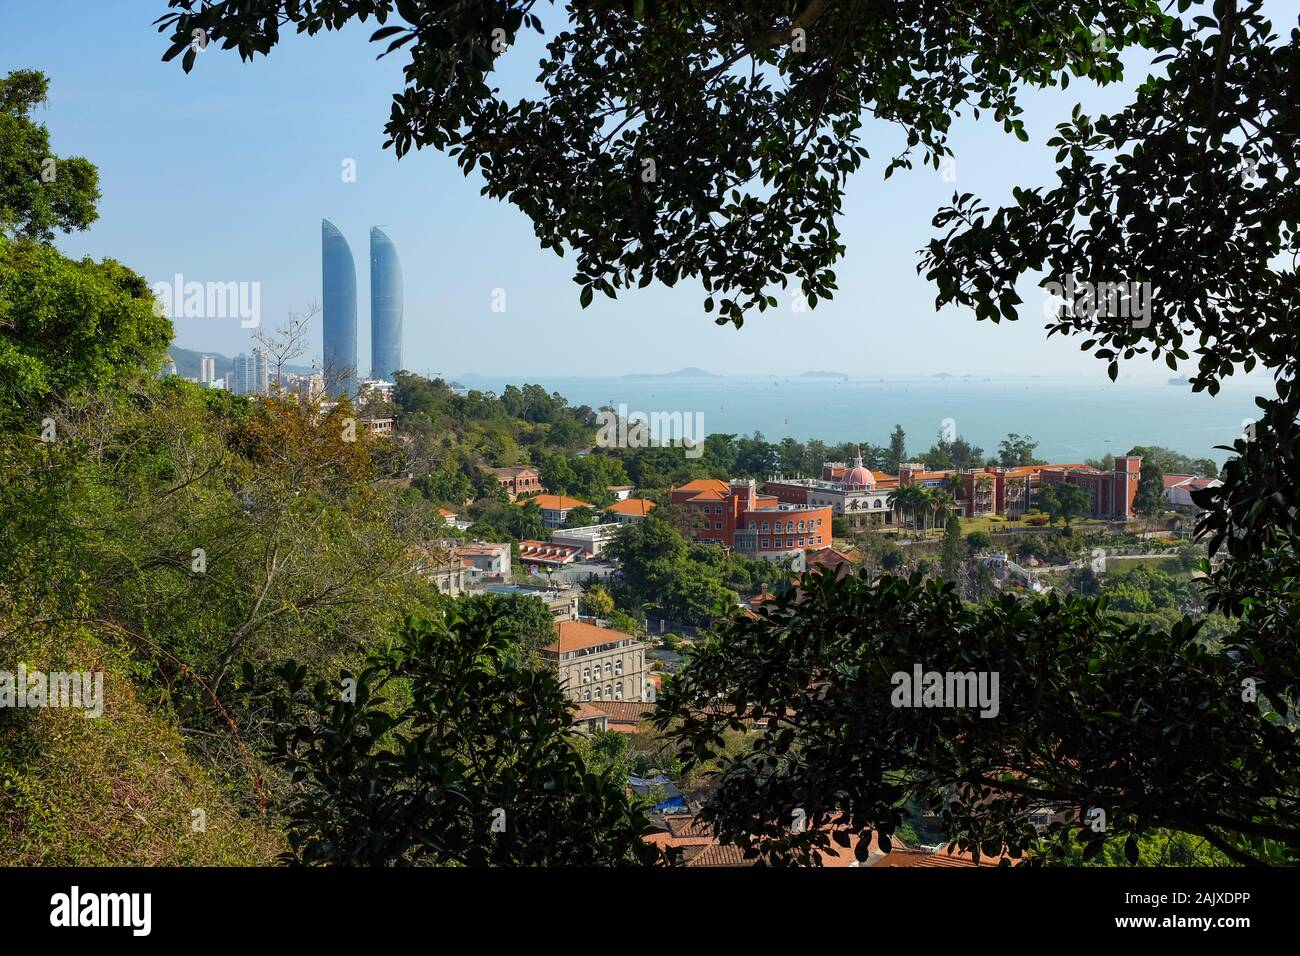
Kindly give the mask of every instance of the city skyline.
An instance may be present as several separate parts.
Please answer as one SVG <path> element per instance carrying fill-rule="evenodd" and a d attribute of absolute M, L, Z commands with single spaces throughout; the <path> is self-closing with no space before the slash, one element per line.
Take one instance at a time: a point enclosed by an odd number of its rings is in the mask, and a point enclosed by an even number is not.
<path fill-rule="evenodd" d="M 367 28 L 352 28 L 285 45 L 247 65 L 218 51 L 203 52 L 189 76 L 161 60 L 150 6 L 124 18 L 110 5 L 91 5 L 78 14 L 81 26 L 102 41 L 75 51 L 41 26 L 44 3 L 9 0 L 0 51 L 11 64 L 39 63 L 51 78 L 50 98 L 40 118 L 70 153 L 95 157 L 105 192 L 100 219 L 86 232 L 57 240 L 67 255 L 117 258 L 154 282 L 180 273 L 200 280 L 261 282 L 263 325 L 274 327 L 318 300 L 321 289 L 312 233 L 322 214 L 353 238 L 380 221 L 404 259 L 404 361 L 412 370 L 536 379 L 540 369 L 535 341 L 541 330 L 564 346 L 545 362 L 549 375 L 616 375 L 699 366 L 720 374 L 790 374 L 823 367 L 823 360 L 799 356 L 821 343 L 835 346 L 834 371 L 923 375 L 941 371 L 1005 374 L 1030 365 L 1043 374 L 1086 376 L 1107 387 L 1104 364 L 1046 335 L 1036 308 L 1014 323 L 977 322 L 969 311 L 933 308 L 934 286 L 916 273 L 917 253 L 934 235 L 930 216 L 958 190 L 1003 203 L 1013 185 L 1053 181 L 1052 150 L 1044 145 L 1059 117 L 1081 99 L 1094 111 L 1121 106 L 1147 69 L 1136 53 L 1128 81 L 1105 89 L 1078 80 L 1069 90 L 1034 91 L 1024 97 L 1027 144 L 1006 135 L 998 124 L 963 115 L 952 127 L 957 162 L 952 168 L 903 170 L 883 182 L 883 165 L 900 147 L 890 129 L 871 128 L 866 144 L 874 159 L 849 183 L 840 224 L 847 255 L 836 267 L 839 291 L 812 311 L 795 312 L 790 289 L 773 288 L 781 307 L 750 318 L 742 329 L 716 326 L 702 309 L 699 283 L 633 290 L 580 308 L 572 252 L 561 258 L 539 247 L 530 222 L 515 207 L 481 197 L 479 177 L 462 175 L 452 159 L 429 150 L 398 159 L 381 145 L 391 93 L 402 85 L 399 59 L 375 59 Z M 244 349 L 248 334 L 235 320 L 177 317 L 176 346 L 230 355 Z M 534 81 L 527 67 L 543 40 L 526 33 L 499 77 L 504 89 L 528 94 Z M 1163 365 L 1138 358 L 1121 367 L 1122 378 L 1169 375 Z M 194 215 L 175 216 L 175 196 L 201 198 Z M 189 162 L 172 164 L 169 143 L 183 136 Z M 305 363 L 323 355 L 322 334 L 314 329 Z M 358 355 L 373 347 L 368 323 L 360 324 Z M 1019 290 L 1028 303 L 1042 294 L 1030 283 Z M 369 284 L 362 284 L 356 305 L 367 309 Z M 125 95 L 138 107 L 128 111 L 113 108 Z M 505 300 L 504 312 L 492 311 L 497 291 Z"/>

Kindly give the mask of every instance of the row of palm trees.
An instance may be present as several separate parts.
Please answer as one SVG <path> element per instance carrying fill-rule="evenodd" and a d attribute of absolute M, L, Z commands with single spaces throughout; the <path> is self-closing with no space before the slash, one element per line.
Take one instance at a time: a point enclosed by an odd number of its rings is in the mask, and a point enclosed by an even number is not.
<path fill-rule="evenodd" d="M 942 486 L 931 488 L 913 485 L 899 487 L 890 493 L 889 504 L 904 522 L 904 526 L 918 530 L 927 531 L 932 528 L 946 526 L 948 516 L 957 508 L 953 482 L 949 481 Z"/>

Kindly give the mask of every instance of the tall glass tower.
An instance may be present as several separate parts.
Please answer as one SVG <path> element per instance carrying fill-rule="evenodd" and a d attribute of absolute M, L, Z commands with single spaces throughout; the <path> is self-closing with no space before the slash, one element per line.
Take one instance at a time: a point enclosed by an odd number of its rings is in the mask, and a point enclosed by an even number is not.
<path fill-rule="evenodd" d="M 372 227 L 370 234 L 370 282 L 372 363 L 371 376 L 376 379 L 392 380 L 393 373 L 402 369 L 403 280 L 401 267 L 395 246 L 388 236 L 379 229 Z"/>
<path fill-rule="evenodd" d="M 322 266 L 323 300 L 322 306 L 325 388 L 327 397 L 333 399 L 342 394 L 354 397 L 357 390 L 357 330 L 355 265 L 349 245 L 340 231 L 329 220 L 322 220 Z"/>

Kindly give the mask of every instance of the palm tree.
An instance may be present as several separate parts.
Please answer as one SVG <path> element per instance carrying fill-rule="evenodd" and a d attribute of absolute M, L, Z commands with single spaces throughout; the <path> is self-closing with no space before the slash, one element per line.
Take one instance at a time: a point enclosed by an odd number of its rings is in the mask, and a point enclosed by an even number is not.
<path fill-rule="evenodd" d="M 936 513 L 936 518 L 941 512 L 944 516 L 942 523 L 936 520 L 936 525 L 942 524 L 946 529 L 947 517 L 955 510 L 956 500 L 954 494 L 946 487 L 932 490 L 930 495 L 931 507 Z"/>
<path fill-rule="evenodd" d="M 906 526 L 906 520 L 911 513 L 914 502 L 914 486 L 897 487 L 888 495 L 888 504 L 903 520 L 904 526 Z"/>

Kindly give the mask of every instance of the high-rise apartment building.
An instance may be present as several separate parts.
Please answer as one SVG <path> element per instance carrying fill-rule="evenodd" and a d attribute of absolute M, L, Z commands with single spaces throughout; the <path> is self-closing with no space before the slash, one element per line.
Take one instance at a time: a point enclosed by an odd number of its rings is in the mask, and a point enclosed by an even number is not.
<path fill-rule="evenodd" d="M 201 356 L 200 384 L 207 384 L 215 381 L 215 357 L 208 355 Z"/>
<path fill-rule="evenodd" d="M 403 276 L 395 246 L 389 237 L 378 228 L 372 228 L 370 234 L 370 293 L 371 317 L 372 379 L 391 380 L 394 373 L 402 368 Z"/>
<path fill-rule="evenodd" d="M 353 396 L 356 390 L 357 356 L 356 278 L 354 262 L 350 248 L 342 234 L 329 220 L 322 220 L 322 312 L 325 386 L 327 394 L 331 399 L 343 394 Z"/>
<path fill-rule="evenodd" d="M 238 395 L 269 394 L 269 375 L 268 358 L 264 350 L 254 349 L 251 354 L 243 353 L 236 356 L 233 361 L 232 380 L 232 390 Z"/>

